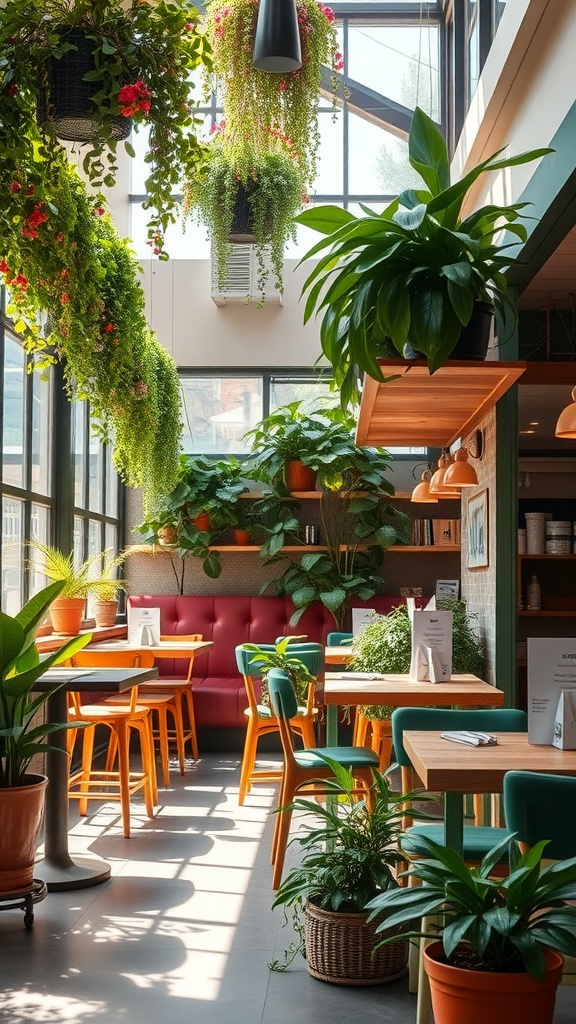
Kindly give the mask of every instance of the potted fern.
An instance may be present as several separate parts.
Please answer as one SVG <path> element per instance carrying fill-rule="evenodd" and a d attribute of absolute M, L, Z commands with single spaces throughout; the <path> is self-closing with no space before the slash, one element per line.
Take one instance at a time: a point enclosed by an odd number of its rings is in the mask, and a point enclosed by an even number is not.
<path fill-rule="evenodd" d="M 49 611 L 53 632 L 65 636 L 76 636 L 80 631 L 84 615 L 87 597 L 90 593 L 96 596 L 109 594 L 113 588 L 116 593 L 121 584 L 118 580 L 111 580 L 110 572 L 114 564 L 118 564 L 123 559 L 112 559 L 109 552 L 105 553 L 105 563 L 104 568 L 100 552 L 90 556 L 79 565 L 75 561 L 74 552 L 67 555 L 57 548 L 46 545 L 38 541 L 31 541 L 30 545 L 37 554 L 37 558 L 29 559 L 29 566 L 37 573 L 52 581 L 61 583 L 60 590 L 51 602 Z"/>

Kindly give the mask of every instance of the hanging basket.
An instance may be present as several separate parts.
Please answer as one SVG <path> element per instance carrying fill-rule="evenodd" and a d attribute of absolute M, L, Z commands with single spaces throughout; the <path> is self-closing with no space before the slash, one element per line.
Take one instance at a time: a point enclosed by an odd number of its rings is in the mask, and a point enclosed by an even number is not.
<path fill-rule="evenodd" d="M 50 128 L 59 140 L 75 142 L 90 142 L 99 134 L 100 126 L 94 115 L 93 96 L 102 88 L 99 81 L 84 81 L 86 74 L 95 69 L 93 54 L 94 43 L 82 29 L 74 29 L 62 33 L 60 41 L 72 44 L 75 48 L 64 53 L 60 59 L 50 58 L 47 71 L 48 89 L 40 93 L 37 103 L 37 116 L 39 124 L 44 128 Z M 128 138 L 131 130 L 131 119 L 120 115 L 111 119 L 107 126 L 107 133 L 111 140 L 119 141 Z"/>
<path fill-rule="evenodd" d="M 239 182 L 237 190 L 232 224 L 228 239 L 231 244 L 253 244 L 257 241 L 254 228 L 254 220 L 252 212 L 251 199 L 259 186 L 257 182 L 245 184 Z M 271 234 L 273 223 L 272 213 L 265 218 L 264 230 L 266 235 Z"/>
<path fill-rule="evenodd" d="M 322 909 L 307 901 L 305 909 L 305 942 L 307 969 L 314 978 L 335 984 L 353 986 L 363 986 L 389 983 L 404 975 L 407 969 L 409 941 L 398 941 L 382 947 L 372 956 L 375 944 L 395 931 L 391 930 L 376 935 L 377 922 L 368 923 L 368 913 L 343 913 Z"/>

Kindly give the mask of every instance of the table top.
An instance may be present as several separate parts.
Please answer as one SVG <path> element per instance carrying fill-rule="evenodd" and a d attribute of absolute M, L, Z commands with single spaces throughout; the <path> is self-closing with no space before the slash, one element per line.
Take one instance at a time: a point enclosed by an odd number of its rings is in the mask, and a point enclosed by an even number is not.
<path fill-rule="evenodd" d="M 346 665 L 353 657 L 352 645 L 345 645 L 343 646 L 325 646 L 325 660 L 326 664 Z"/>
<path fill-rule="evenodd" d="M 518 770 L 576 776 L 576 751 L 560 750 L 551 746 L 529 744 L 527 733 L 496 733 L 499 744 L 492 746 L 471 747 L 464 744 L 443 740 L 439 732 L 406 730 L 403 734 L 404 745 L 416 772 L 426 789 L 432 791 L 471 793 L 480 792 L 502 792 L 502 779 L 507 771 Z"/>
<path fill-rule="evenodd" d="M 126 640 L 118 640 L 91 644 L 85 649 L 89 651 L 113 653 L 118 652 L 151 652 L 155 658 L 189 658 L 194 655 L 199 654 L 213 646 L 213 641 L 180 641 L 176 639 L 170 641 L 164 640 L 153 646 L 131 643 Z"/>
<path fill-rule="evenodd" d="M 121 692 L 132 687 L 158 678 L 158 671 L 156 667 L 145 669 L 127 668 L 121 669 L 107 668 L 64 668 L 56 667 L 48 670 L 35 683 L 33 689 L 39 692 L 47 692 L 62 683 L 61 690 L 66 691 L 88 691 Z"/>
<path fill-rule="evenodd" d="M 324 685 L 324 702 L 328 705 L 338 704 L 357 705 L 367 704 L 374 705 L 380 704 L 398 706 L 447 706 L 456 705 L 460 707 L 503 706 L 505 693 L 473 675 L 455 675 L 445 683 L 412 682 L 407 674 L 387 674 L 378 679 L 352 679 L 344 672 L 326 672 Z"/>

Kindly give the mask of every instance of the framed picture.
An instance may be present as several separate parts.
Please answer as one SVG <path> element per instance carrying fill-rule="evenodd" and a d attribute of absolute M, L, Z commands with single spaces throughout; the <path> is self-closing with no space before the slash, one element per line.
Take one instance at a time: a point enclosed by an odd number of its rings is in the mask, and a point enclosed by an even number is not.
<path fill-rule="evenodd" d="M 468 568 L 474 570 L 489 567 L 488 506 L 488 490 L 484 489 L 469 499 L 467 506 L 467 530 Z"/>

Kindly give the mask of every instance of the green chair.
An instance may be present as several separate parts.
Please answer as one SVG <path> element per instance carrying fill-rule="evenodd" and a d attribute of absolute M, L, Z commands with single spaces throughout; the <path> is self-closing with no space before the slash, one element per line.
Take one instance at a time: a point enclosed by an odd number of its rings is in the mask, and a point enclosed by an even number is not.
<path fill-rule="evenodd" d="M 576 856 L 576 832 L 574 826 L 576 806 L 576 777 L 559 776 L 526 771 L 510 771 L 504 776 L 503 789 L 503 799 L 506 824 L 511 832 L 517 833 L 517 840 L 523 853 L 541 840 L 550 840 L 545 851 L 546 859 L 563 860 Z M 561 984 L 576 985 L 576 958 L 565 957 Z"/>
<path fill-rule="evenodd" d="M 335 631 L 327 634 L 326 641 L 327 646 L 349 646 L 353 638 L 353 634 L 350 632 L 345 632 Z"/>
<path fill-rule="evenodd" d="M 282 779 L 282 769 L 262 769 L 255 771 L 258 741 L 262 736 L 280 731 L 278 721 L 271 708 L 259 702 L 255 681 L 260 675 L 260 666 L 254 652 L 246 649 L 243 644 L 235 648 L 238 670 L 242 674 L 249 705 L 245 712 L 247 720 L 247 729 L 241 769 L 238 801 L 241 806 L 253 783 Z M 316 684 L 312 682 L 309 687 L 306 706 L 298 706 L 292 725 L 294 732 L 301 737 L 304 747 L 314 747 L 315 741 L 314 720 L 318 713 L 315 703 Z M 290 655 L 302 661 L 312 675 L 316 677 L 322 672 L 324 663 L 323 649 L 321 645 L 312 643 L 302 645 L 294 643 L 289 645 Z M 260 648 L 267 652 L 275 652 L 275 645 L 261 644 Z"/>
<path fill-rule="evenodd" d="M 280 885 L 292 813 L 291 805 L 298 790 L 305 787 L 334 777 L 323 756 L 328 756 L 352 771 L 359 784 L 358 792 L 365 796 L 369 805 L 371 798 L 370 788 L 373 780 L 373 773 L 378 770 L 378 756 L 370 749 L 352 746 L 341 746 L 294 750 L 293 743 L 293 724 L 297 711 L 297 701 L 290 679 L 283 670 L 274 668 L 268 674 L 268 688 L 273 709 L 278 721 L 284 756 L 284 766 L 272 849 L 273 879 L 274 890 Z M 328 791 L 326 787 L 314 785 L 315 794 L 326 795 Z"/>
<path fill-rule="evenodd" d="M 487 732 L 525 732 L 527 728 L 526 712 L 512 709 L 463 710 L 428 708 L 397 708 L 392 715 L 392 735 L 396 759 L 401 769 L 403 792 L 411 792 L 419 785 L 403 743 L 403 732 L 407 730 L 416 731 L 446 731 L 475 730 Z M 507 829 L 472 825 L 464 826 L 463 847 L 463 856 L 466 861 L 477 862 L 508 833 Z M 406 821 L 407 832 L 402 840 L 402 849 L 409 857 L 425 855 L 426 851 L 419 845 L 418 838 L 425 836 L 439 843 L 444 844 L 444 824 L 420 825 L 409 827 L 409 814 Z"/>

